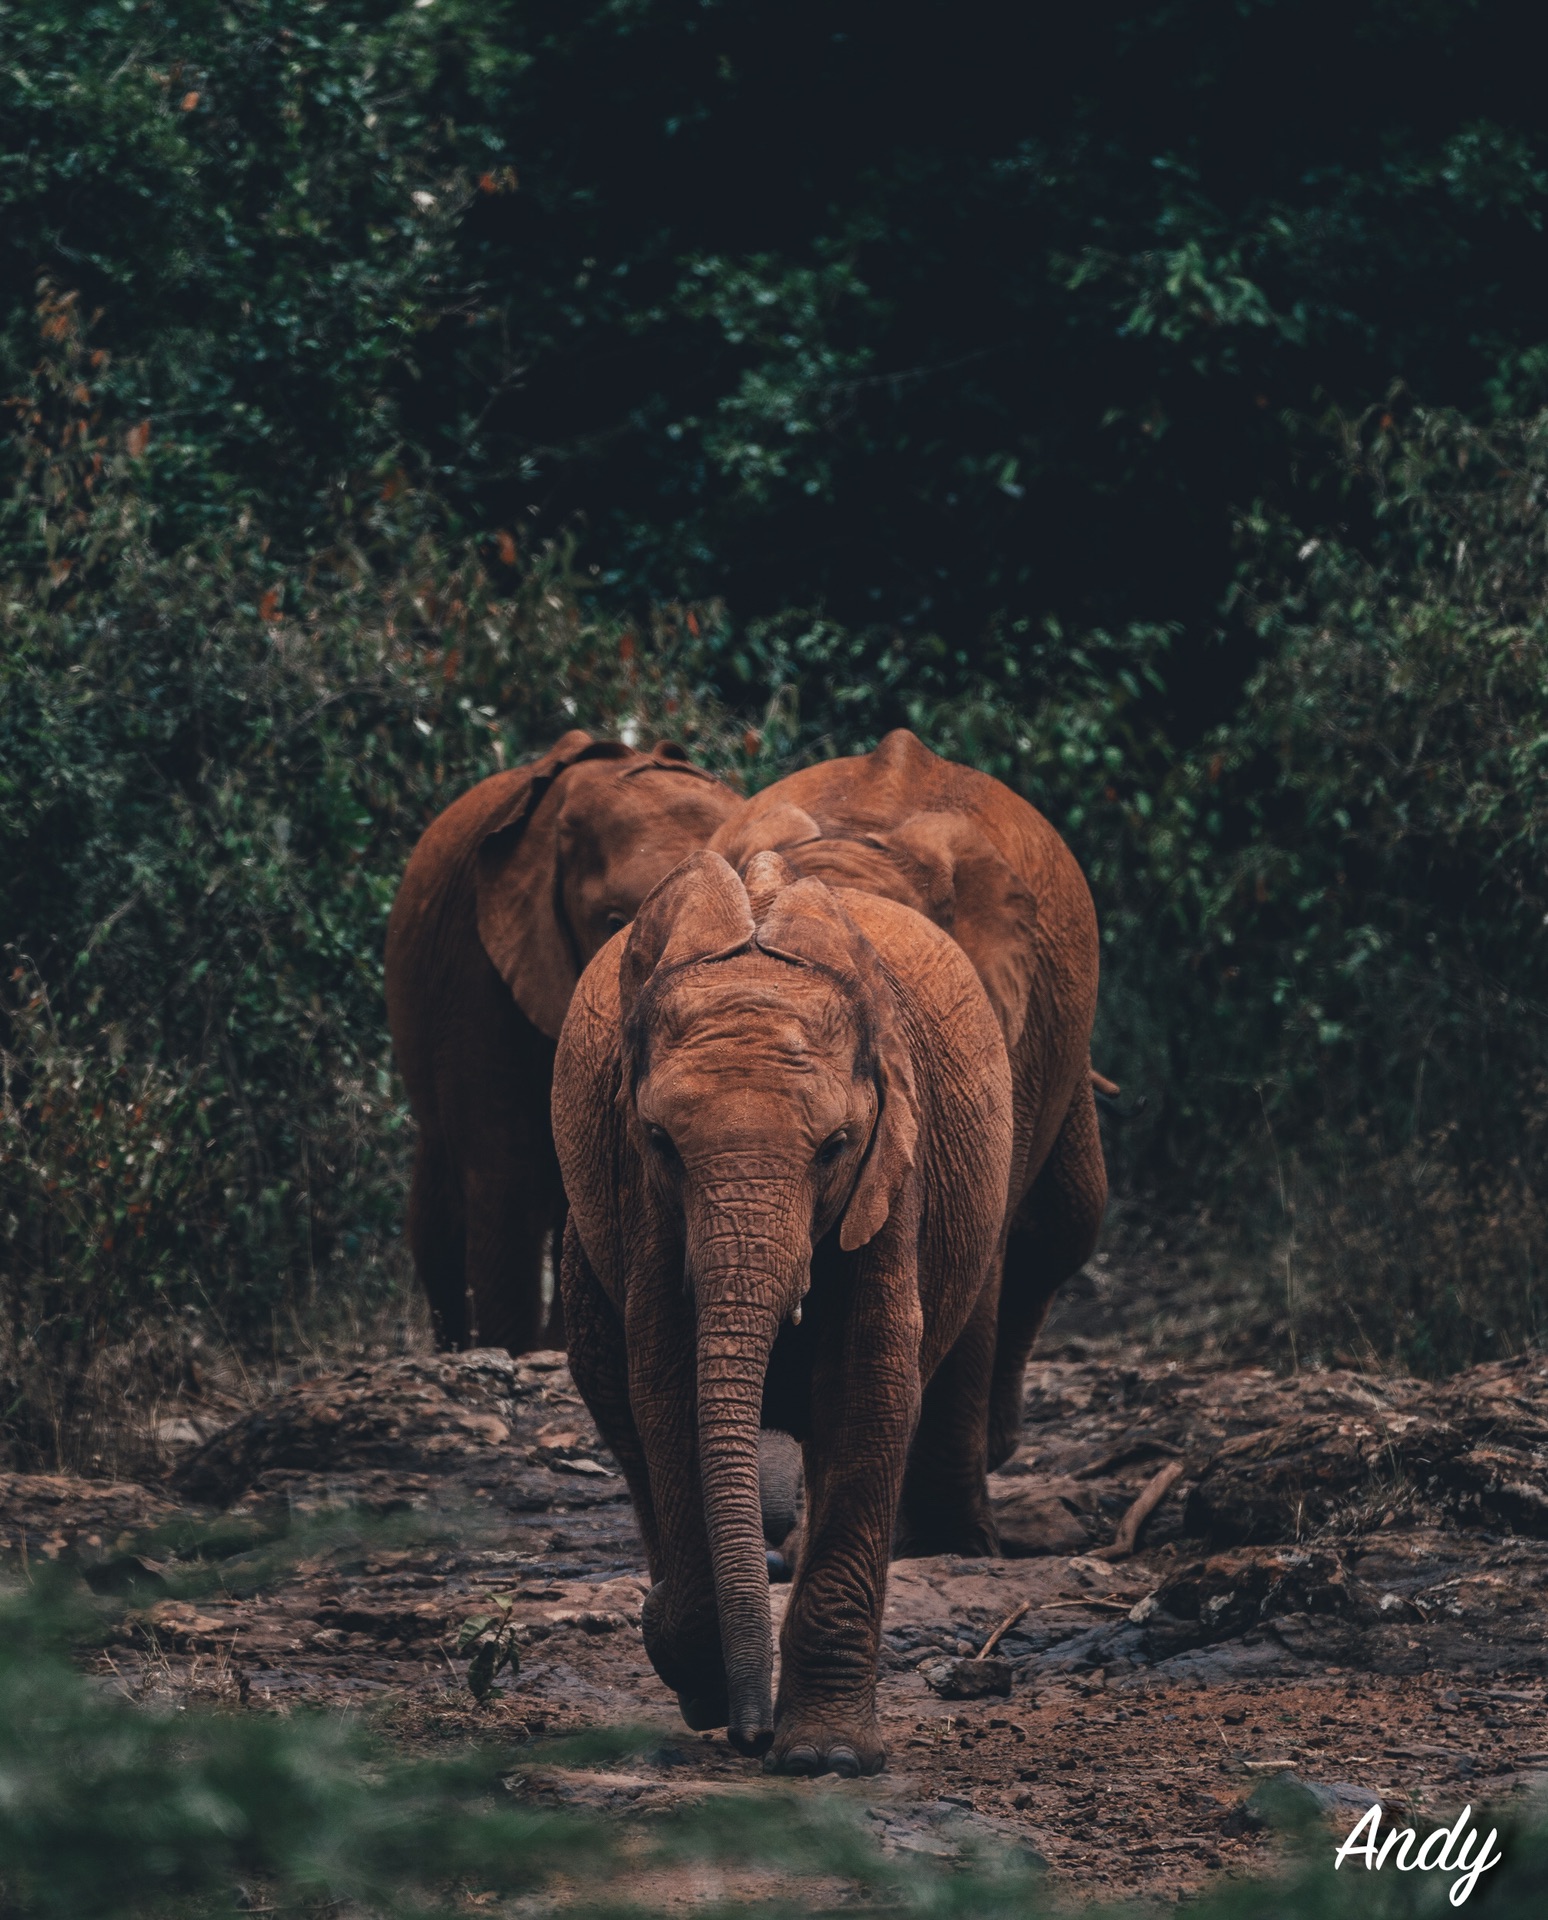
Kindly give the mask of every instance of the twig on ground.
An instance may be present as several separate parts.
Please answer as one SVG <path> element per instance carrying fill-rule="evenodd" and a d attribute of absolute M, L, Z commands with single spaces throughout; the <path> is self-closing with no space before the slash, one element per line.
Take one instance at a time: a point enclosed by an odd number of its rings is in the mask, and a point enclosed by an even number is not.
<path fill-rule="evenodd" d="M 1183 1460 L 1175 1459 L 1166 1463 L 1147 1483 L 1121 1518 L 1113 1544 L 1095 1550 L 1090 1557 L 1110 1561 L 1128 1557 L 1135 1551 L 1144 1526 L 1184 1470 Z"/>
<path fill-rule="evenodd" d="M 986 1660 L 1003 1637 L 1030 1609 L 1031 1602 L 1023 1601 L 1000 1621 L 987 1638 L 974 1657 L 978 1661 Z"/>

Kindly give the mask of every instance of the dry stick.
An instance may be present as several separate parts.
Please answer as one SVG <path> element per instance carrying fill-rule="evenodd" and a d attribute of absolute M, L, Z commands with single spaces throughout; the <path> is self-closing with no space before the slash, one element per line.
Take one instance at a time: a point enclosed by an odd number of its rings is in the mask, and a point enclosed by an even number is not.
<path fill-rule="evenodd" d="M 1100 1609 L 1104 1608 L 1128 1612 L 1134 1603 L 1126 1600 L 1114 1600 L 1096 1596 L 1081 1596 L 1043 1604 L 1028 1610 L 1039 1613 L 1083 1607 Z"/>
<path fill-rule="evenodd" d="M 1030 1601 L 1024 1601 L 1015 1608 L 995 1627 L 974 1657 L 978 1661 L 986 1660 L 1003 1637 L 1031 1608 Z"/>
<path fill-rule="evenodd" d="M 1161 1468 L 1145 1486 L 1124 1514 L 1119 1524 L 1114 1542 L 1108 1547 L 1096 1550 L 1092 1557 L 1111 1561 L 1129 1556 L 1135 1551 L 1141 1531 L 1151 1515 L 1184 1470 L 1184 1461 L 1173 1459 Z"/>
<path fill-rule="evenodd" d="M 1182 1449 L 1160 1439 L 1138 1438 L 1115 1449 L 1094 1463 L 1076 1470 L 1073 1477 L 1077 1479 L 1097 1478 L 1118 1466 L 1139 1458 L 1146 1452 L 1161 1453 L 1182 1457 Z"/>

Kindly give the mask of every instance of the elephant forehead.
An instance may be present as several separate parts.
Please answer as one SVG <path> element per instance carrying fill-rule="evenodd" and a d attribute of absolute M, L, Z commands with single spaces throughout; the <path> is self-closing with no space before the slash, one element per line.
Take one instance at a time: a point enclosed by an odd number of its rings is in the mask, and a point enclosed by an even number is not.
<path fill-rule="evenodd" d="M 793 1063 L 851 1055 L 858 1039 L 858 1023 L 847 996 L 828 975 L 753 954 L 684 970 L 659 1001 L 651 1054 L 670 1049 L 707 1057 L 728 1048 L 743 1052 L 750 1048 L 769 1060 L 783 1057 Z"/>
<path fill-rule="evenodd" d="M 663 872 L 671 869 L 683 852 L 705 840 L 736 801 L 726 788 L 690 775 L 647 769 L 633 780 L 612 761 L 583 763 L 569 770 L 564 786 L 559 829 L 570 857 L 597 863 L 652 853 Z"/>

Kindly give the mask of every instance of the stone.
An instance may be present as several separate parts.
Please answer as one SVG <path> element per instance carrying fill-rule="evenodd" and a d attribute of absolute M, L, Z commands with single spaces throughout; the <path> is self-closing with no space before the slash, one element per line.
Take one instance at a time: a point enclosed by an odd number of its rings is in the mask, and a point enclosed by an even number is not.
<path fill-rule="evenodd" d="M 966 1658 L 944 1659 L 927 1663 L 919 1669 L 930 1688 L 944 1699 L 970 1700 L 1009 1695 L 1012 1686 L 1013 1670 L 1008 1661 L 991 1657 L 986 1659 Z"/>

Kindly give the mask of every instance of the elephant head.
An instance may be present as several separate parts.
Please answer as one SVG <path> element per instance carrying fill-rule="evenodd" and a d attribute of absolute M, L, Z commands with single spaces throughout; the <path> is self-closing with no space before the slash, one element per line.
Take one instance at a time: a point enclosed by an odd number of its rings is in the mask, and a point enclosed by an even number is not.
<path fill-rule="evenodd" d="M 682 1273 L 657 1276 L 657 1284 L 688 1287 L 695 1326 L 699 1468 L 728 1687 L 730 1738 L 745 1753 L 763 1752 L 771 1741 L 771 1645 L 766 1556 L 760 1517 L 758 1436 L 764 1383 L 773 1344 L 786 1319 L 799 1324 L 812 1279 L 814 1249 L 829 1234 L 850 1254 L 881 1233 L 911 1179 L 917 1128 L 915 1083 L 894 983 L 836 895 L 817 879 L 798 879 L 776 853 L 755 855 L 742 878 L 720 855 L 701 850 L 676 869 L 643 904 L 620 960 L 621 1070 L 618 1100 L 651 1208 L 670 1229 L 652 1242 L 683 1249 Z"/>
<path fill-rule="evenodd" d="M 476 859 L 477 924 L 480 941 L 523 1012 L 546 1036 L 557 1039 L 574 986 L 588 961 L 634 914 L 652 887 L 735 810 L 738 796 L 692 763 L 680 747 L 664 741 L 647 754 L 573 730 L 531 766 L 521 769 L 482 824 Z"/>

